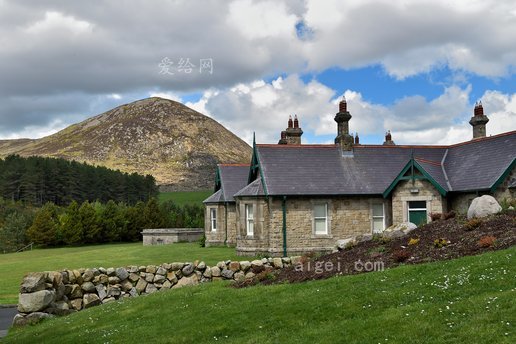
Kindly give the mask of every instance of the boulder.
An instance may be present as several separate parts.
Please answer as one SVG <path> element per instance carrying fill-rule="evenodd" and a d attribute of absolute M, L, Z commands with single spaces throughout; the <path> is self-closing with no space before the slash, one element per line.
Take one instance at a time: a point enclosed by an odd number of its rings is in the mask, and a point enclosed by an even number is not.
<path fill-rule="evenodd" d="M 108 268 L 106 272 L 107 275 L 110 276 L 115 276 L 116 274 L 116 270 L 113 268 Z"/>
<path fill-rule="evenodd" d="M 233 275 L 235 281 L 239 282 L 243 282 L 245 280 L 245 276 L 244 272 L 240 271 L 236 273 L 235 272 L 234 277 Z"/>
<path fill-rule="evenodd" d="M 120 296 L 122 292 L 119 286 L 109 286 L 107 289 L 107 296 L 110 297 L 115 297 L 115 298 Z"/>
<path fill-rule="evenodd" d="M 138 274 L 134 273 L 130 273 L 128 279 L 133 283 L 137 282 L 139 279 L 140 278 Z"/>
<path fill-rule="evenodd" d="M 245 279 L 251 279 L 255 277 L 255 274 L 252 272 L 250 271 L 245 274 Z"/>
<path fill-rule="evenodd" d="M 254 260 L 251 262 L 251 266 L 254 267 L 260 267 L 264 265 L 263 261 L 261 260 Z"/>
<path fill-rule="evenodd" d="M 116 271 L 116 276 L 122 281 L 128 278 L 129 276 L 129 274 L 125 268 L 117 268 Z"/>
<path fill-rule="evenodd" d="M 45 289 L 45 280 L 46 278 L 45 273 L 29 273 L 29 274 L 25 276 L 22 283 L 20 287 L 20 293 L 30 293 L 43 290 Z"/>
<path fill-rule="evenodd" d="M 204 261 L 201 261 L 199 264 L 198 262 L 197 269 L 203 271 L 206 269 L 206 263 Z"/>
<path fill-rule="evenodd" d="M 20 326 L 31 325 L 38 323 L 44 319 L 55 317 L 52 315 L 47 313 L 39 312 L 35 312 L 24 316 L 20 314 L 16 314 L 13 320 L 13 326 L 18 327 Z"/>
<path fill-rule="evenodd" d="M 220 277 L 221 275 L 221 271 L 219 267 L 216 266 L 211 268 L 211 273 L 212 277 Z"/>
<path fill-rule="evenodd" d="M 75 299 L 71 301 L 70 300 L 70 304 L 71 308 L 77 311 L 81 310 L 82 308 L 83 302 L 82 298 L 78 298 L 80 299 Z"/>
<path fill-rule="evenodd" d="M 172 287 L 172 283 L 170 281 L 166 280 L 165 281 L 162 285 L 161 290 L 171 289 L 170 288 Z"/>
<path fill-rule="evenodd" d="M 157 269 L 156 270 L 156 266 L 150 265 L 149 267 L 148 265 L 145 271 L 146 272 L 151 274 L 155 274 Z"/>
<path fill-rule="evenodd" d="M 170 269 L 173 271 L 181 270 L 183 268 L 184 264 L 185 263 L 173 262 Z"/>
<path fill-rule="evenodd" d="M 501 211 L 502 209 L 498 202 L 497 202 L 495 198 L 489 195 L 482 195 L 484 196 L 474 198 L 468 210 L 467 215 L 468 219 L 476 218 L 485 217 L 492 214 L 495 214 Z"/>
<path fill-rule="evenodd" d="M 194 270 L 194 265 L 191 263 L 185 263 L 185 264 L 181 271 L 184 276 L 188 276 L 192 274 Z"/>
<path fill-rule="evenodd" d="M 199 283 L 199 279 L 197 275 L 198 274 L 192 274 L 192 275 L 188 277 L 184 277 L 179 280 L 178 283 L 173 286 L 172 289 L 175 289 L 180 288 L 186 286 L 191 286 L 198 285 Z"/>
<path fill-rule="evenodd" d="M 83 297 L 83 304 L 85 309 L 88 308 L 101 304 L 101 300 L 100 299 L 96 294 L 91 293 L 89 294 L 85 294 Z"/>
<path fill-rule="evenodd" d="M 136 285 L 136 288 L 140 294 L 141 293 L 146 289 L 148 282 L 147 282 L 143 279 L 139 279 L 139 280 Z"/>
<path fill-rule="evenodd" d="M 83 297 L 83 293 L 81 287 L 77 284 L 73 284 L 70 289 L 69 296 L 72 299 L 78 298 L 82 298 Z"/>
<path fill-rule="evenodd" d="M 172 284 L 177 283 L 178 279 L 175 273 L 176 272 L 171 272 L 167 273 L 167 278 Z"/>
<path fill-rule="evenodd" d="M 163 283 L 167 280 L 165 276 L 157 274 L 154 276 L 153 283 Z"/>
<path fill-rule="evenodd" d="M 156 276 L 157 275 L 165 276 L 167 273 L 167 269 L 164 268 L 160 266 L 160 268 L 159 266 L 156 272 Z"/>
<path fill-rule="evenodd" d="M 353 236 L 352 238 L 349 238 L 337 240 L 336 246 L 338 250 L 344 250 L 345 248 L 350 246 L 356 244 L 357 241 L 356 240 Z"/>
<path fill-rule="evenodd" d="M 90 282 L 95 278 L 94 273 L 92 269 L 87 269 L 82 276 L 84 282 Z"/>
<path fill-rule="evenodd" d="M 297 265 L 302 263 L 302 257 L 300 256 L 295 256 L 291 257 L 291 264 L 293 265 Z"/>
<path fill-rule="evenodd" d="M 92 293 L 96 291 L 96 289 L 95 285 L 91 282 L 85 282 L 81 285 L 81 289 L 85 292 L 88 293 Z"/>
<path fill-rule="evenodd" d="M 150 283 L 148 283 L 146 288 L 145 291 L 147 294 L 151 294 L 157 292 L 158 290 L 154 284 Z"/>
<path fill-rule="evenodd" d="M 228 279 L 232 279 L 235 272 L 231 270 L 227 269 L 223 269 L 225 270 L 222 270 L 221 275 L 223 278 Z"/>
<path fill-rule="evenodd" d="M 283 262 L 282 258 L 273 258 L 273 262 L 272 263 L 275 268 L 283 268 Z"/>
<path fill-rule="evenodd" d="M 232 261 L 233 262 L 230 262 L 228 269 L 234 272 L 241 270 L 240 269 L 240 263 L 237 261 Z"/>
<path fill-rule="evenodd" d="M 129 292 L 129 294 L 131 297 L 135 297 L 139 296 L 139 294 L 136 288 L 133 287 Z"/>
<path fill-rule="evenodd" d="M 52 303 L 55 299 L 55 292 L 47 290 L 41 290 L 32 293 L 20 294 L 19 295 L 18 312 L 25 313 L 36 312 L 44 309 Z"/>
<path fill-rule="evenodd" d="M 403 236 L 408 234 L 412 231 L 418 227 L 414 223 L 408 222 L 404 222 L 399 224 L 393 225 L 389 227 L 382 232 L 382 236 L 388 238 L 395 238 Z"/>
<path fill-rule="evenodd" d="M 123 291 L 128 291 L 132 289 L 133 288 L 133 284 L 128 280 L 127 279 L 125 280 L 120 283 Z"/>
<path fill-rule="evenodd" d="M 101 300 L 102 300 L 107 297 L 107 294 L 104 285 L 99 284 L 99 285 L 96 286 L 96 290 L 98 295 L 100 299 Z"/>
<path fill-rule="evenodd" d="M 248 261 L 241 261 L 240 264 L 241 270 L 245 272 L 249 270 L 251 267 L 251 263 Z"/>
<path fill-rule="evenodd" d="M 203 273 L 203 277 L 207 278 L 211 278 L 212 276 L 212 269 L 210 267 L 206 267 L 206 268 Z"/>
<path fill-rule="evenodd" d="M 114 285 L 120 283 L 121 280 L 116 276 L 112 276 L 108 278 L 108 281 L 110 285 Z"/>
<path fill-rule="evenodd" d="M 217 263 L 216 265 L 220 270 L 221 268 L 221 270 L 226 268 L 226 263 L 223 261 L 221 261 Z"/>

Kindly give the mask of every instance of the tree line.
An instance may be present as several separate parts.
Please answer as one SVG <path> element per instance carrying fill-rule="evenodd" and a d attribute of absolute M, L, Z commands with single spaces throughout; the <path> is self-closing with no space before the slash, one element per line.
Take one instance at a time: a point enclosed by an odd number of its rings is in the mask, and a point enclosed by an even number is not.
<path fill-rule="evenodd" d="M 10 155 L 4 159 L 0 159 L 0 197 L 13 201 L 20 201 L 32 205 L 41 206 L 48 202 L 61 206 L 69 205 L 73 200 L 81 204 L 85 201 L 106 203 L 111 200 L 133 205 L 140 201 L 144 202 L 158 195 L 158 189 L 154 178 L 150 175 L 143 176 L 135 173 L 129 174 L 99 166 L 93 166 L 83 163 L 56 158 L 30 157 L 26 158 L 15 155 Z"/>
<path fill-rule="evenodd" d="M 200 228 L 204 226 L 204 208 L 199 205 L 190 205 L 178 206 L 172 201 L 167 201 L 160 204 L 154 197 L 145 202 L 139 201 L 132 206 L 121 202 L 117 203 L 112 200 L 105 203 L 84 201 L 80 204 L 74 200 L 67 206 L 59 206 L 49 202 L 45 204 L 40 208 L 28 207 L 18 202 L 7 201 L 0 199 L 0 250 L 7 252 L 15 251 L 31 242 L 41 246 L 76 245 L 115 242 L 132 242 L 141 240 L 141 230 L 148 228 Z"/>

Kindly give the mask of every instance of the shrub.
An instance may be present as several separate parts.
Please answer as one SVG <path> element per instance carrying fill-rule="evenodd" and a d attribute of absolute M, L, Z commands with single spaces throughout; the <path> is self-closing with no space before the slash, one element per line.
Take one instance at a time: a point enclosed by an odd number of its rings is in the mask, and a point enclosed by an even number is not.
<path fill-rule="evenodd" d="M 496 242 L 496 238 L 493 236 L 484 236 L 477 243 L 479 247 L 484 248 L 488 248 L 493 246 Z"/>
<path fill-rule="evenodd" d="M 206 245 L 206 237 L 203 233 L 203 235 L 198 241 L 198 242 L 200 246 L 201 247 L 205 247 Z"/>
<path fill-rule="evenodd" d="M 444 213 L 442 215 L 444 220 L 448 220 L 449 219 L 454 218 L 458 215 L 457 214 L 454 210 L 450 210 L 452 211 Z"/>
<path fill-rule="evenodd" d="M 411 238 L 408 243 L 408 245 L 417 245 L 419 243 L 420 239 L 418 238 Z"/>
<path fill-rule="evenodd" d="M 382 244 L 387 244 L 391 239 L 380 234 L 377 234 L 377 233 L 373 235 L 372 240 L 377 243 Z"/>
<path fill-rule="evenodd" d="M 430 215 L 431 221 L 437 221 L 442 219 L 443 218 L 443 214 L 439 213 L 431 213 Z"/>
<path fill-rule="evenodd" d="M 378 247 L 374 247 L 369 250 L 369 254 L 373 255 L 375 254 L 379 254 L 385 252 L 386 250 L 385 246 L 376 246 Z"/>
<path fill-rule="evenodd" d="M 451 242 L 444 238 L 434 239 L 434 247 L 439 248 L 445 247 L 446 246 Z"/>
<path fill-rule="evenodd" d="M 482 220 L 479 218 L 473 218 L 466 222 L 464 226 L 466 231 L 471 231 L 477 228 L 482 224 Z"/>
<path fill-rule="evenodd" d="M 410 257 L 410 253 L 408 251 L 404 250 L 398 250 L 393 253 L 393 258 L 396 262 L 400 263 L 405 261 Z"/>

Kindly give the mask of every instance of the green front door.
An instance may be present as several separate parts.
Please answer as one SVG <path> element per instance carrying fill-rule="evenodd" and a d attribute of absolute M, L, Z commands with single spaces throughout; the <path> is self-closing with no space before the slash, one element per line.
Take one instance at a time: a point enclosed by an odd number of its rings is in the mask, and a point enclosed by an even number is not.
<path fill-rule="evenodd" d="M 423 225 L 427 223 L 427 215 L 426 202 L 424 201 L 409 201 L 408 204 L 408 214 L 409 222 L 413 223 L 419 226 Z"/>

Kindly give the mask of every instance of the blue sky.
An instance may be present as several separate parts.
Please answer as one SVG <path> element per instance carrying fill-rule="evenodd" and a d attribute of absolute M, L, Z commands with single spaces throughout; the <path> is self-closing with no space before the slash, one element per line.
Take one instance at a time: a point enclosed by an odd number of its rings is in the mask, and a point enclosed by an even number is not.
<path fill-rule="evenodd" d="M 250 143 L 254 131 L 259 142 L 276 142 L 290 115 L 298 114 L 304 131 L 303 140 L 308 143 L 332 143 L 337 127 L 333 120 L 339 99 L 345 94 L 352 117 L 350 131 L 359 133 L 362 143 L 382 143 L 385 130 L 391 130 L 396 143 L 438 144 L 465 141 L 471 138 L 470 118 L 476 101 L 481 99 L 490 121 L 487 127 L 488 136 L 516 129 L 516 6 L 513 1 L 421 0 L 416 1 L 358 0 L 341 1 L 335 0 L 235 0 L 220 2 L 213 0 L 180 2 L 160 1 L 153 3 L 130 0 L 122 7 L 112 1 L 99 1 L 94 3 L 0 0 L 0 34 L 3 39 L 0 54 L 0 138 L 42 137 L 117 106 L 151 96 L 160 96 L 179 101 L 215 119 Z M 200 59 L 212 59 L 213 71 L 200 73 Z M 189 73 L 177 69 L 187 58 L 194 66 Z M 168 61 L 169 69 L 163 70 L 164 61 Z"/>

